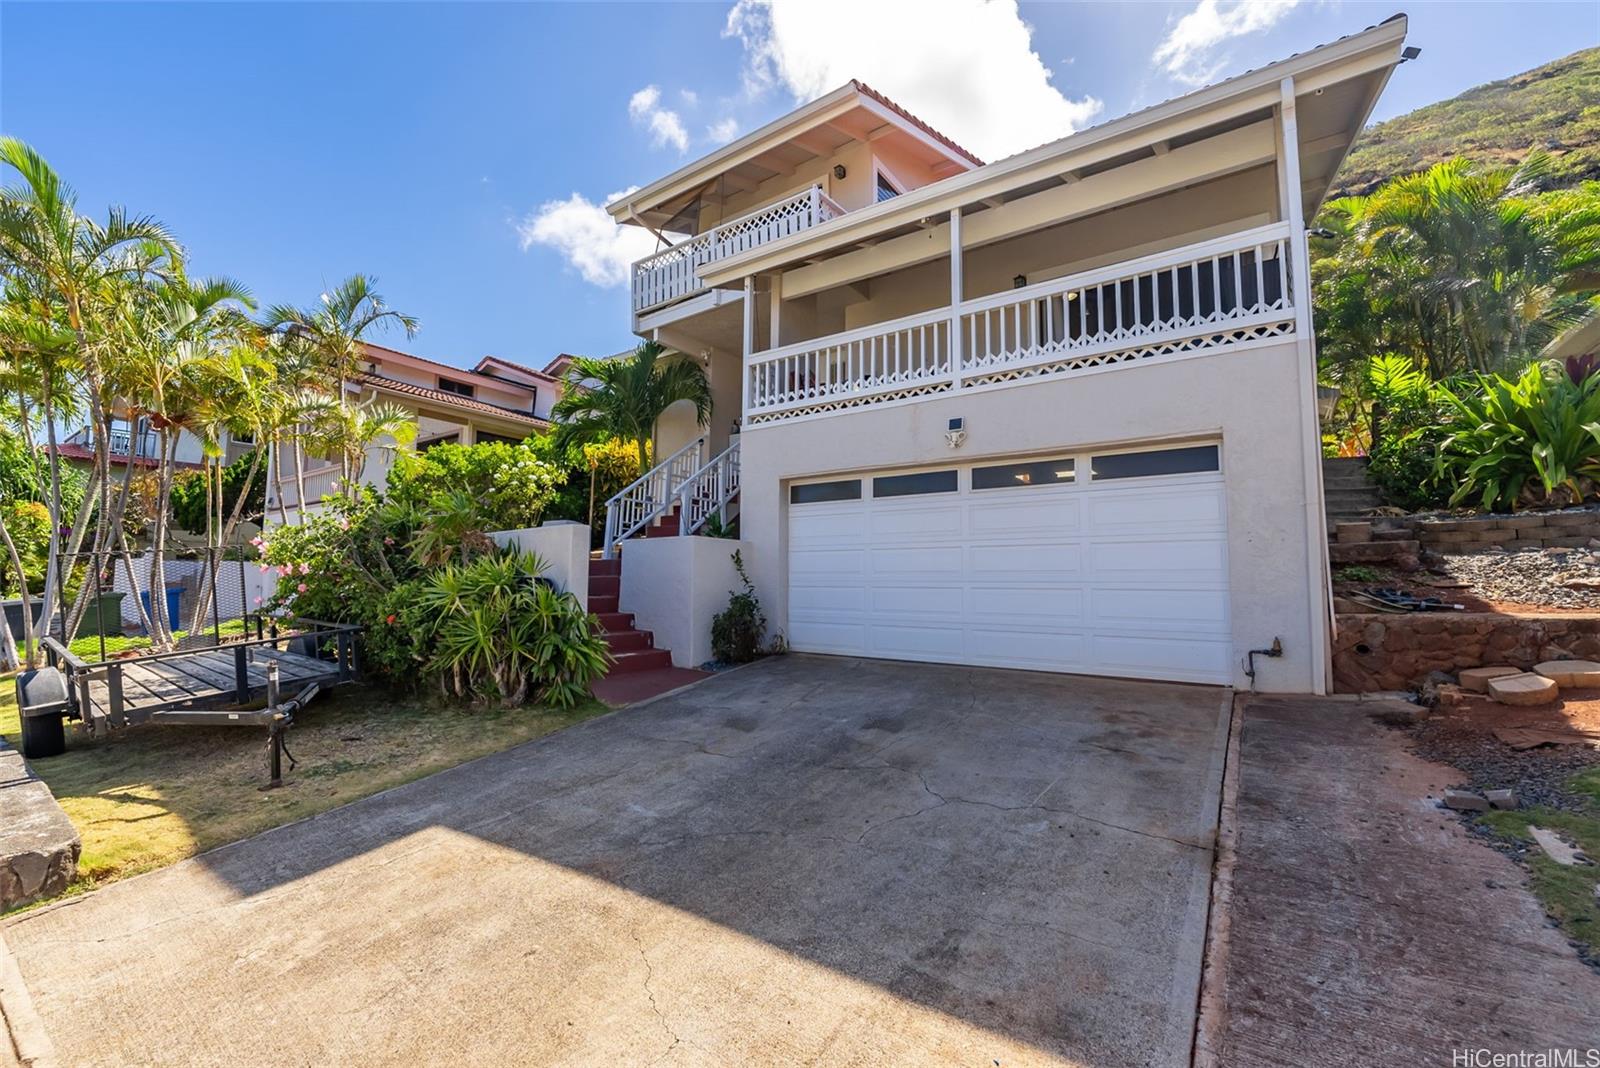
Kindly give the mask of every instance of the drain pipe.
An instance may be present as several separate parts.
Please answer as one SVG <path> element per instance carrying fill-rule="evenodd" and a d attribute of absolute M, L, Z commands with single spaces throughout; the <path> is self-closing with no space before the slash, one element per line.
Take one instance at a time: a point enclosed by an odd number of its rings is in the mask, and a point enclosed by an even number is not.
<path fill-rule="evenodd" d="M 1275 637 L 1270 648 L 1249 650 L 1246 662 L 1244 662 L 1245 674 L 1250 680 L 1250 692 L 1255 693 L 1256 669 L 1254 663 L 1255 656 L 1262 655 L 1271 658 L 1279 658 L 1283 656 L 1283 647 L 1280 638 Z"/>

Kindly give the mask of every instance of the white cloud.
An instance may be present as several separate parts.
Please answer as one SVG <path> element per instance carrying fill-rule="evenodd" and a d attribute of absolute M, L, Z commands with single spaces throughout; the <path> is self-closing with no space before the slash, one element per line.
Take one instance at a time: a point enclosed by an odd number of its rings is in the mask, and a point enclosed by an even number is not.
<path fill-rule="evenodd" d="M 715 144 L 723 144 L 733 140 L 739 134 L 739 124 L 736 118 L 728 117 L 714 123 L 707 127 L 706 134 L 708 140 Z"/>
<path fill-rule="evenodd" d="M 697 107 L 699 100 L 698 94 L 690 89 L 680 89 L 679 93 L 685 107 L 692 108 Z"/>
<path fill-rule="evenodd" d="M 680 153 L 687 151 L 689 140 L 687 132 L 678 113 L 660 106 L 661 93 L 658 86 L 649 85 L 632 94 L 628 106 L 629 115 L 634 122 L 649 129 L 654 147 L 672 146 Z"/>
<path fill-rule="evenodd" d="M 1063 136 L 1087 124 L 1103 107 L 1093 96 L 1072 101 L 1051 83 L 1051 72 L 1032 47 L 1032 28 L 1022 20 L 1015 0 L 933 0 L 869 3 L 852 0 L 737 0 L 729 13 L 724 35 L 739 38 L 745 50 L 744 78 L 747 91 L 757 95 L 779 85 L 801 102 L 815 98 L 857 77 L 984 158 L 998 158 Z"/>
<path fill-rule="evenodd" d="M 617 225 L 604 209 L 603 205 L 633 193 L 635 187 L 609 195 L 597 204 L 575 192 L 565 199 L 546 202 L 515 225 L 524 252 L 537 244 L 554 249 L 589 283 L 606 288 L 628 284 L 631 263 L 655 251 L 657 239 L 642 227 Z"/>
<path fill-rule="evenodd" d="M 1268 30 L 1295 8 L 1300 0 L 1200 0 L 1194 9 L 1172 24 L 1151 58 L 1176 80 L 1191 86 L 1203 85 L 1215 80 L 1231 61 L 1230 55 L 1217 53 L 1218 47 L 1235 38 Z"/>

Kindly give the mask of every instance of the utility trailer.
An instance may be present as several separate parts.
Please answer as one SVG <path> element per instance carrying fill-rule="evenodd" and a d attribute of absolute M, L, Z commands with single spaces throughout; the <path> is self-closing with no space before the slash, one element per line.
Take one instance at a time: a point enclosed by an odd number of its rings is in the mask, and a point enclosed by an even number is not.
<path fill-rule="evenodd" d="M 257 616 L 254 637 L 213 647 L 86 663 L 52 636 L 42 640 L 49 666 L 18 675 L 16 686 L 21 723 L 21 752 L 28 760 L 57 755 L 65 751 L 65 721 L 74 719 L 100 738 L 109 730 L 146 723 L 217 726 L 251 726 L 267 728 L 273 785 L 279 782 L 284 733 L 294 714 L 325 687 L 359 679 L 356 640 L 360 626 L 301 620 L 293 630 L 267 632 L 267 623 Z M 297 689 L 294 697 L 284 700 L 279 688 Z M 265 709 L 248 707 L 266 697 Z"/>

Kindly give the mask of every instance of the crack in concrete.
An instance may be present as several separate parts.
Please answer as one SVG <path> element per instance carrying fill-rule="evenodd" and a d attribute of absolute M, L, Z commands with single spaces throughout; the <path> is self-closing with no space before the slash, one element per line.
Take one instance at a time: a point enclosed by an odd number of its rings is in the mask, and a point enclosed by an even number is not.
<path fill-rule="evenodd" d="M 689 746 L 699 752 L 709 755 L 726 759 L 739 759 L 747 754 L 731 754 L 712 750 L 703 742 L 699 742 L 687 739 L 665 738 L 643 735 L 635 735 L 641 740 L 663 744 L 677 744 Z"/>
<path fill-rule="evenodd" d="M 642 986 L 649 1002 L 651 1010 L 671 1039 L 670 1044 L 650 1063 L 655 1064 L 663 1060 L 680 1044 L 682 1040 L 658 1005 L 651 985 L 654 975 L 654 970 L 637 930 L 630 930 L 630 935 L 635 943 L 640 958 L 646 970 Z"/>

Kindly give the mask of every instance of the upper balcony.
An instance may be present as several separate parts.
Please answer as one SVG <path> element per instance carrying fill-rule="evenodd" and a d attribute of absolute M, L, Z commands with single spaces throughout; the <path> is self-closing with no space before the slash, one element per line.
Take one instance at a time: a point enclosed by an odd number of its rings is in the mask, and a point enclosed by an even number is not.
<path fill-rule="evenodd" d="M 129 457 L 154 460 L 159 457 L 159 436 L 155 431 L 146 429 L 136 434 L 126 421 L 115 420 L 112 424 L 108 440 L 108 448 L 112 457 Z M 86 426 L 70 435 L 63 441 L 63 445 L 77 446 L 92 451 L 95 444 L 93 429 Z"/>
<path fill-rule="evenodd" d="M 635 328 L 682 323 L 717 305 L 700 275 L 706 268 L 834 219 L 982 166 L 975 156 L 862 83 L 851 83 L 607 206 L 615 221 L 647 229 L 669 247 L 634 264 L 631 281 Z M 727 290 L 722 300 L 737 301 L 738 291 Z M 709 299 L 690 302 L 704 293 Z"/>
<path fill-rule="evenodd" d="M 1288 224 L 1272 223 L 1157 253 L 832 334 L 750 353 L 744 368 L 744 415 L 747 426 L 847 411 L 923 397 L 1184 358 L 1294 339 L 1297 304 L 1305 299 L 1290 268 Z"/>
<path fill-rule="evenodd" d="M 845 209 L 814 184 L 810 189 L 715 226 L 698 236 L 634 263 L 632 270 L 632 305 L 636 315 L 661 308 L 707 289 L 698 274 L 700 268 L 774 240 L 804 231 L 844 214 Z"/>

